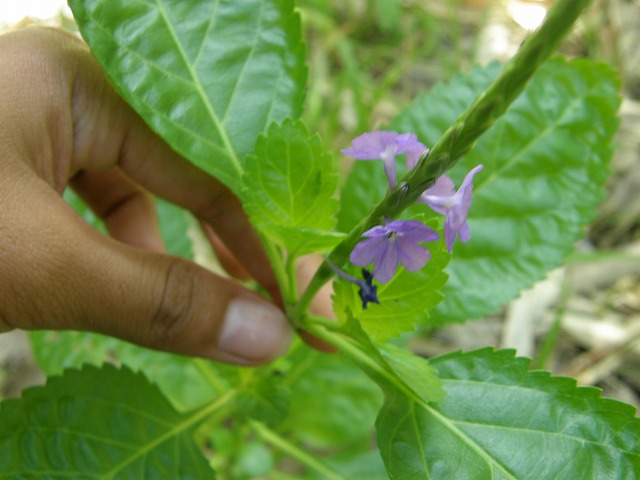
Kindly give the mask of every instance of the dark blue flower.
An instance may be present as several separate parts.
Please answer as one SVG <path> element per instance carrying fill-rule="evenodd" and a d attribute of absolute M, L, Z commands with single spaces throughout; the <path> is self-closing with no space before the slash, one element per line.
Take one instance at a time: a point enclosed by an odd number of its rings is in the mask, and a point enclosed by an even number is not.
<path fill-rule="evenodd" d="M 349 275 L 334 265 L 331 261 L 327 260 L 327 263 L 332 270 L 340 277 L 345 280 L 360 286 L 358 293 L 362 301 L 362 306 L 363 310 L 367 308 L 368 303 L 374 303 L 378 304 L 380 303 L 377 296 L 377 286 L 373 285 L 373 275 L 365 269 L 362 269 L 362 273 L 364 280 L 360 280 Z"/>

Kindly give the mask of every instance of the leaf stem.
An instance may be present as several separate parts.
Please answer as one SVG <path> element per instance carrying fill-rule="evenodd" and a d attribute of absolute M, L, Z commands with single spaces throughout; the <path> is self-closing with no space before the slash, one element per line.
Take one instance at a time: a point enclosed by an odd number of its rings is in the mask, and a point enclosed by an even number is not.
<path fill-rule="evenodd" d="M 431 150 L 430 155 L 421 157 L 416 167 L 406 174 L 381 202 L 374 206 L 370 212 L 329 254 L 328 259 L 340 268 L 346 263 L 350 253 L 365 231 L 381 222 L 384 217 L 395 218 L 405 209 L 414 203 L 423 192 L 433 184 L 438 177 L 451 168 L 467 153 L 472 149 L 477 140 L 507 109 L 520 94 L 529 80 L 542 64 L 548 59 L 571 28 L 573 24 L 592 0 L 558 0 L 549 11 L 545 21 L 538 30 L 525 40 L 520 49 L 505 66 L 501 73 L 488 88 L 444 134 Z M 296 316 L 301 318 L 318 289 L 334 275 L 325 262 L 318 270 L 294 310 Z"/>
<path fill-rule="evenodd" d="M 284 438 L 258 421 L 251 420 L 250 425 L 254 430 L 263 440 L 296 459 L 305 465 L 321 474 L 326 478 L 330 480 L 345 480 L 345 478 L 324 464 L 317 458 L 311 455 Z"/>
<path fill-rule="evenodd" d="M 378 361 L 376 357 L 367 353 L 362 345 L 355 340 L 338 332 L 328 330 L 326 326 L 322 323 L 315 323 L 316 317 L 308 317 L 309 321 L 305 328 L 319 338 L 336 347 L 358 365 L 366 371 L 373 373 L 395 387 L 400 392 L 406 397 L 424 408 L 430 408 L 427 402 L 421 398 L 409 387 L 402 381 L 398 377 L 388 366 Z"/>

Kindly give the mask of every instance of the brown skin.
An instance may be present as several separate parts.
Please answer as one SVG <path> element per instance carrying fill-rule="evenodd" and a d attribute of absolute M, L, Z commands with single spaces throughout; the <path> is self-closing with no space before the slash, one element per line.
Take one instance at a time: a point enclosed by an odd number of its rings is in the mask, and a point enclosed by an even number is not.
<path fill-rule="evenodd" d="M 192 263 L 163 253 L 150 192 L 191 211 L 200 221 L 209 226 L 240 267 L 258 281 L 276 299 L 280 295 L 266 255 L 237 198 L 226 187 L 172 151 L 111 88 L 83 41 L 54 29 L 31 28 L 0 36 L 0 283 L 0 332 L 15 329 L 68 329 L 100 332 L 155 349 L 248 365 L 269 362 L 286 351 L 293 332 L 279 309 L 234 281 L 217 276 Z M 105 222 L 111 237 L 100 234 L 80 219 L 60 197 L 69 184 Z M 243 321 L 235 330 L 229 328 L 230 311 Z"/>

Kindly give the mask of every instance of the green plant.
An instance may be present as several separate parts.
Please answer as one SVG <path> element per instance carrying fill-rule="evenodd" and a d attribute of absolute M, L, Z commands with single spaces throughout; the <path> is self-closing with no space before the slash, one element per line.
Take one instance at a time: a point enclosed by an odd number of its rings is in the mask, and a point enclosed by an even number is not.
<path fill-rule="evenodd" d="M 475 69 L 419 96 L 390 122 L 388 130 L 413 133 L 432 150 L 389 187 L 378 162 L 357 162 L 345 182 L 325 142 L 302 122 L 307 77 L 300 19 L 291 1 L 187 1 L 71 0 L 80 31 L 120 93 L 174 149 L 227 184 L 238 195 L 263 238 L 280 283 L 290 321 L 339 348 L 343 355 L 324 356 L 297 342 L 288 356 L 267 367 L 242 369 L 150 351 L 91 334 L 40 332 L 32 335 L 38 361 L 51 377 L 45 386 L 25 391 L 22 399 L 3 401 L 0 412 L 0 478 L 214 478 L 302 478 L 633 478 L 640 467 L 640 425 L 631 406 L 601 398 L 598 389 L 576 386 L 573 380 L 528 370 L 528 362 L 507 351 L 456 352 L 428 360 L 415 356 L 392 340 L 420 325 L 443 325 L 491 313 L 564 260 L 602 198 L 619 100 L 615 73 L 607 65 L 548 58 L 589 1 L 559 0 L 541 29 L 529 37 L 511 63 Z M 442 231 L 442 217 L 415 201 L 447 171 L 458 186 L 466 173 L 481 162 L 468 221 L 473 237 L 468 243 L 456 242 L 452 258 L 443 241 L 429 242 L 430 260 L 418 272 L 400 268 L 389 281 L 376 286 L 379 305 L 364 305 L 353 282 L 360 272 L 348 259 L 365 232 L 392 219 L 422 221 L 431 230 Z M 185 232 L 196 226 L 186 213 L 162 203 L 160 215 L 166 242 L 175 253 L 191 258 L 194 250 Z M 307 253 L 321 253 L 326 259 L 307 288 L 300 296 L 294 272 L 296 259 Z M 307 308 L 317 289 L 335 277 L 334 321 L 311 314 Z M 370 448 L 372 424 L 376 424 L 378 453 Z M 294 467 L 281 462 L 284 457 L 296 459 Z"/>

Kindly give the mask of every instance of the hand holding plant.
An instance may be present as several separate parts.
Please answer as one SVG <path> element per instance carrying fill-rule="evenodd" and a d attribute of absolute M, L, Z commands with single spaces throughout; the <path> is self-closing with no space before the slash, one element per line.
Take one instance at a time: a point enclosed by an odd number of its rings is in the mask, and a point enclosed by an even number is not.
<path fill-rule="evenodd" d="M 547 59 L 589 1 L 558 0 L 541 29 L 529 37 L 509 64 L 476 69 L 417 98 L 384 128 L 359 135 L 342 152 L 358 159 L 344 183 L 325 142 L 302 121 L 306 73 L 299 18 L 291 2 L 147 2 L 76 0 L 70 2 L 83 36 L 120 94 L 177 153 L 212 175 L 238 196 L 262 241 L 270 265 L 244 263 L 266 291 L 274 294 L 267 277 L 273 272 L 288 321 L 339 349 L 343 355 L 324 356 L 295 341 L 290 354 L 266 367 L 239 369 L 142 349 L 111 339 L 84 334 L 36 333 L 32 339 L 41 364 L 52 376 L 45 386 L 26 391 L 22 399 L 3 402 L 0 412 L 0 462 L 17 479 L 41 472 L 54 478 L 68 473 L 101 478 L 214 478 L 287 477 L 278 463 L 285 456 L 297 460 L 296 478 L 629 478 L 640 469 L 640 425 L 631 406 L 601 398 L 597 389 L 576 386 L 573 380 L 528 370 L 528 361 L 491 348 L 424 359 L 401 347 L 396 339 L 422 325 L 439 325 L 481 317 L 496 310 L 565 259 L 601 200 L 618 106 L 617 81 L 610 67 L 581 60 Z M 197 222 L 182 210 L 159 203 L 160 227 L 171 252 L 192 259 L 195 249 L 184 233 L 197 231 Z M 223 239 L 239 258 L 252 258 L 260 249 L 242 226 Z M 309 311 L 313 297 L 332 280 L 334 318 Z M 311 252 L 324 259 L 306 288 L 298 285 L 298 260 Z M 208 273 L 196 273 L 192 282 L 216 295 Z M 168 199 L 202 214 L 186 197 Z M 375 422 L 377 451 L 370 450 L 371 426 Z M 103 363 L 115 357 L 118 367 Z"/>

